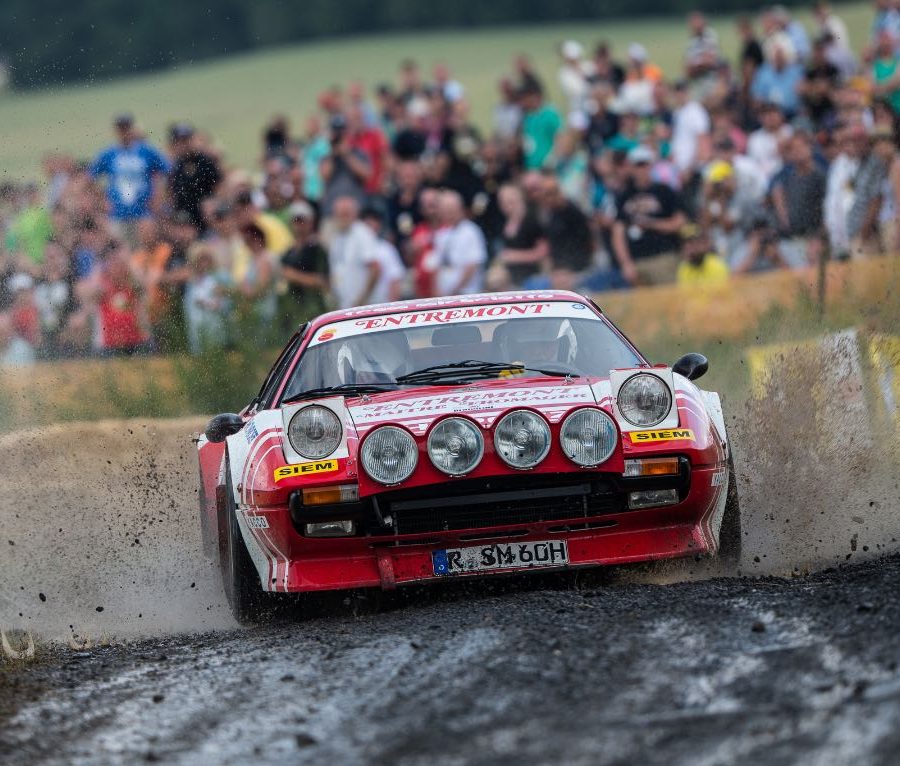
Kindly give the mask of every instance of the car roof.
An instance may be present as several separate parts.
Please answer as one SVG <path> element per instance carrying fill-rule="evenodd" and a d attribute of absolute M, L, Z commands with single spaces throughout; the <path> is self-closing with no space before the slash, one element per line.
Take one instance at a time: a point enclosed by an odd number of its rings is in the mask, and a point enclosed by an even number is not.
<path fill-rule="evenodd" d="M 363 306 L 351 309 L 343 309 L 325 313 L 314 319 L 312 323 L 314 327 L 346 320 L 369 316 L 432 309 L 440 309 L 503 303 L 525 303 L 537 301 L 568 301 L 591 305 L 588 299 L 574 292 L 562 290 L 526 291 L 514 291 L 487 293 L 409 300 Z"/>

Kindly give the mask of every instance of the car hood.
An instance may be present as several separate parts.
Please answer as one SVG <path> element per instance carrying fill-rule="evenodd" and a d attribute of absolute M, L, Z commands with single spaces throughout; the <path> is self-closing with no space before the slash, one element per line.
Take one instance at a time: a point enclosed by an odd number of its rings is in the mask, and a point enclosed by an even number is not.
<path fill-rule="evenodd" d="M 416 435 L 423 435 L 435 420 L 451 414 L 460 414 L 471 418 L 485 428 L 490 428 L 503 413 L 513 408 L 526 408 L 538 411 L 551 423 L 559 422 L 569 410 L 578 405 L 605 404 L 603 397 L 608 401 L 608 382 L 583 379 L 567 382 L 564 378 L 534 378 L 485 381 L 466 386 L 431 386 L 385 393 L 348 401 L 348 411 L 360 438 L 372 428 L 389 423 L 401 425 Z"/>

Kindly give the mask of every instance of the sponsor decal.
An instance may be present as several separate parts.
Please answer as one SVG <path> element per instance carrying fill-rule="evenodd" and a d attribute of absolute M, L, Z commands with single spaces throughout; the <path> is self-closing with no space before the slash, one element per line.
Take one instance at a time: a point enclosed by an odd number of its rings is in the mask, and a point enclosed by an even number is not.
<path fill-rule="evenodd" d="M 249 515 L 245 514 L 245 520 L 249 528 L 256 529 L 269 529 L 269 524 L 267 518 L 264 516 Z"/>
<path fill-rule="evenodd" d="M 291 477 L 322 473 L 333 472 L 338 470 L 338 461 L 333 459 L 283 466 L 274 471 L 274 478 L 276 482 Z"/>
<path fill-rule="evenodd" d="M 342 339 L 368 333 L 400 328 L 436 326 L 456 323 L 501 320 L 522 317 L 580 318 L 585 319 L 592 317 L 586 305 L 557 301 L 532 301 L 525 303 L 499 303 L 467 306 L 431 304 L 431 307 L 391 314 L 369 315 L 341 321 L 324 329 L 313 338 L 310 345 L 314 346 L 338 337 Z M 355 312 L 346 312 L 352 316 Z"/>
<path fill-rule="evenodd" d="M 258 438 L 258 430 L 253 419 L 245 427 L 244 432 L 248 443 L 252 443 L 254 441 Z"/>
<path fill-rule="evenodd" d="M 594 403 L 593 395 L 588 387 L 553 386 L 464 392 L 446 395 L 416 398 L 376 404 L 362 405 L 353 408 L 354 421 L 358 424 L 398 417 L 429 416 L 446 412 L 467 412 L 497 409 L 518 404 L 541 406 L 557 403 L 563 404 Z"/>
<path fill-rule="evenodd" d="M 638 444 L 676 440 L 694 440 L 694 434 L 692 430 L 688 429 L 667 429 L 665 430 L 654 430 L 631 432 L 629 434 L 632 444 Z"/>
<path fill-rule="evenodd" d="M 717 487 L 725 485 L 726 472 L 725 470 L 721 470 L 713 473 L 711 477 L 711 487 Z"/>

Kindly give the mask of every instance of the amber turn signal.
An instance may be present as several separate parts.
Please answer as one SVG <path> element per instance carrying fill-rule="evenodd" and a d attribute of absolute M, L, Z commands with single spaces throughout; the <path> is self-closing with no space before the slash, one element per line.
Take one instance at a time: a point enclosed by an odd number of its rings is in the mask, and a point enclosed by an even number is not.
<path fill-rule="evenodd" d="M 679 473 L 679 459 L 676 457 L 661 457 L 659 458 L 631 459 L 625 461 L 625 470 L 623 476 L 628 478 L 637 477 L 647 477 L 671 475 L 675 475 Z"/>
<path fill-rule="evenodd" d="M 303 504 L 308 506 L 344 503 L 358 501 L 359 496 L 358 491 L 358 485 L 352 484 L 344 485 L 315 488 L 306 488 L 302 489 Z"/>

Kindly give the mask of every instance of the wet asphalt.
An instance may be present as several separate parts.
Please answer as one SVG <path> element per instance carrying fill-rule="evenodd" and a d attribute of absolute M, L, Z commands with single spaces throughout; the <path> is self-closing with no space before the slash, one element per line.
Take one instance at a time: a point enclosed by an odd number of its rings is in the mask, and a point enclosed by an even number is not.
<path fill-rule="evenodd" d="M 0 764 L 172 764 L 372 763 L 377 764 L 816 764 L 896 764 L 900 758 L 900 557 L 895 556 L 797 578 L 720 578 L 666 585 L 641 584 L 615 574 L 532 576 L 472 585 L 457 583 L 407 589 L 382 597 L 360 594 L 312 599 L 301 614 L 293 606 L 262 627 L 136 641 L 82 651 L 43 645 L 34 663 L 0 663 Z"/>

